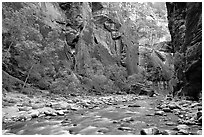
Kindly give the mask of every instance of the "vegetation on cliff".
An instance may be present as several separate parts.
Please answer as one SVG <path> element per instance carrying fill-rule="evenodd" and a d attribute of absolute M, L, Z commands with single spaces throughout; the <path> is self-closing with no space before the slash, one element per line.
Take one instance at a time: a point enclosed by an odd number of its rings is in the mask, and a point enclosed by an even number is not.
<path fill-rule="evenodd" d="M 2 44 L 3 88 L 9 91 L 16 90 L 23 91 L 48 90 L 52 93 L 71 95 L 95 93 L 97 94 L 110 93 L 138 93 L 138 88 L 141 88 L 141 84 L 145 87 L 150 87 L 157 91 L 159 86 L 169 90 L 173 87 L 169 83 L 173 76 L 174 70 L 174 64 L 171 46 L 169 42 L 171 40 L 167 24 L 167 15 L 165 3 L 138 3 L 120 2 L 116 3 L 98 2 L 76 2 L 54 3 L 25 3 L 22 2 L 18 3 L 2 3 Z M 133 88 L 135 85 L 137 90 Z"/>

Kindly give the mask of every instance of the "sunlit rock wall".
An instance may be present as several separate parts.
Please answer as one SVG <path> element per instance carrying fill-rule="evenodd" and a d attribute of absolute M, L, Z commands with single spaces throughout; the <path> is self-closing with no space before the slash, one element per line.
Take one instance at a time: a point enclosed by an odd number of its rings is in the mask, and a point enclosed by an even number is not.
<path fill-rule="evenodd" d="M 88 64 L 91 58 L 95 58 L 101 62 L 106 66 L 108 65 L 121 64 L 121 51 L 123 45 L 129 46 L 130 41 L 121 40 L 127 36 L 122 34 L 125 30 L 121 30 L 121 23 L 119 23 L 118 19 L 107 7 L 107 3 L 94 2 L 90 3 L 82 2 L 75 2 L 71 3 L 65 2 L 67 3 L 59 3 L 59 5 L 64 12 L 66 16 L 66 38 L 68 49 L 69 50 L 70 48 L 75 50 L 75 70 L 79 73 L 83 73 L 84 64 Z M 130 68 L 131 73 L 129 74 L 137 73 L 138 57 L 138 46 L 134 50 L 130 48 L 131 52 L 128 52 L 131 57 L 126 61 L 127 71 Z M 137 51 L 133 53 L 132 51 Z"/>

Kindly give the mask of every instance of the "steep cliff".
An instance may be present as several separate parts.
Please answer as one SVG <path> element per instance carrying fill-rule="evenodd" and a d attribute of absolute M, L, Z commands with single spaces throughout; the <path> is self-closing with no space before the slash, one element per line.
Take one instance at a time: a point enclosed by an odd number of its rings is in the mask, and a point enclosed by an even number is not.
<path fill-rule="evenodd" d="M 131 38 L 127 40 L 130 35 L 126 24 L 121 23 L 117 13 L 112 12 L 108 7 L 107 3 L 92 2 L 94 3 L 59 3 L 61 9 L 65 12 L 66 18 L 66 38 L 68 49 L 70 48 L 74 50 L 75 58 L 76 62 L 75 63 L 75 69 L 79 74 L 84 72 L 83 68 L 84 64 L 89 64 L 90 58 L 95 58 L 101 62 L 106 66 L 108 65 L 112 65 L 116 64 L 121 65 L 121 50 L 123 45 L 127 45 L 128 55 L 127 53 L 126 66 L 129 74 L 137 73 L 138 56 L 138 46 L 131 42 Z"/>
<path fill-rule="evenodd" d="M 198 99 L 199 92 L 200 94 L 202 90 L 202 3 L 196 2 L 175 2 L 171 3 L 167 2 L 166 4 L 168 13 L 169 28 L 171 35 L 172 40 L 171 42 L 174 54 L 174 60 L 175 74 L 177 77 L 179 81 L 176 88 L 175 87 L 175 92 L 179 92 L 180 94 L 184 94 L 193 97 L 194 99 Z"/>

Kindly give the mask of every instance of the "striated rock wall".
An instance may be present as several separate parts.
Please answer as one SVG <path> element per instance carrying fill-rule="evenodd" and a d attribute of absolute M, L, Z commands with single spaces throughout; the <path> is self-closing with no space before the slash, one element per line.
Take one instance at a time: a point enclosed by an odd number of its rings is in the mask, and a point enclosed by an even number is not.
<path fill-rule="evenodd" d="M 202 90 L 202 3 L 196 2 L 167 2 L 166 4 L 167 8 L 169 25 L 168 25 L 170 32 L 172 40 L 171 43 L 173 49 L 175 61 L 174 63 L 175 69 L 175 74 L 177 77 L 179 81 L 176 88 L 175 87 L 175 91 L 179 91 L 180 89 L 180 93 L 193 97 L 194 99 L 198 99 L 199 92 L 200 94 Z"/>
<path fill-rule="evenodd" d="M 108 65 L 112 65 L 116 64 L 121 65 L 121 53 L 124 45 L 132 47 L 128 49 L 127 55 L 130 56 L 126 61 L 125 65 L 130 74 L 137 73 L 138 57 L 138 46 L 134 46 L 137 47 L 133 49 L 132 43 L 126 40 L 128 36 L 124 35 L 125 30 L 120 26 L 124 25 L 120 23 L 118 16 L 107 8 L 107 3 L 94 2 L 90 3 L 82 2 L 66 2 L 64 3 L 59 3 L 59 5 L 64 12 L 66 16 L 66 25 L 65 29 L 67 45 L 66 46 L 66 51 L 69 56 L 74 56 L 75 60 L 74 67 L 76 72 L 81 73 L 85 72 L 83 71 L 84 64 L 89 64 L 90 58 L 95 58 L 101 62 L 106 66 Z M 136 51 L 133 53 L 132 51 Z"/>

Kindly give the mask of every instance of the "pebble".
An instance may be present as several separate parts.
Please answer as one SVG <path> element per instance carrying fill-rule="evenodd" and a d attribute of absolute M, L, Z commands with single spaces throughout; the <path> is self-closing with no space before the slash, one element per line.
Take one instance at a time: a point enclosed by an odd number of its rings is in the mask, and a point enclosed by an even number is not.
<path fill-rule="evenodd" d="M 184 129 L 182 129 L 177 132 L 183 135 L 188 135 L 189 133 L 190 132 Z"/>
<path fill-rule="evenodd" d="M 119 127 L 118 130 L 123 130 L 121 131 L 128 130 L 133 130 L 129 127 Z"/>
<path fill-rule="evenodd" d="M 163 111 L 157 111 L 156 110 L 155 115 L 163 116 L 165 112 Z"/>
<path fill-rule="evenodd" d="M 106 133 L 110 130 L 107 128 L 103 127 L 99 129 L 96 131 L 102 133 Z"/>
<path fill-rule="evenodd" d="M 80 109 L 80 107 L 75 104 L 70 104 L 70 109 L 76 111 Z"/>
<path fill-rule="evenodd" d="M 18 107 L 19 111 L 28 111 L 32 109 L 32 107 L 28 107 L 24 106 L 25 107 Z"/>
<path fill-rule="evenodd" d="M 180 110 L 178 109 L 173 109 L 173 113 L 176 115 L 179 115 L 180 114 Z"/>
<path fill-rule="evenodd" d="M 202 115 L 197 121 L 201 126 L 202 124 Z"/>
<path fill-rule="evenodd" d="M 201 106 L 203 105 L 197 102 L 195 103 L 194 103 L 189 107 L 193 108 L 197 106 Z"/>
<path fill-rule="evenodd" d="M 175 128 L 178 130 L 189 130 L 190 128 L 190 127 L 184 124 L 180 125 L 179 125 Z"/>
<path fill-rule="evenodd" d="M 198 111 L 197 114 L 197 115 L 196 119 L 200 119 L 198 118 L 202 117 L 202 111 Z"/>
<path fill-rule="evenodd" d="M 36 109 L 43 108 L 45 105 L 41 103 L 36 103 L 38 104 L 31 104 L 32 109 Z"/>
<path fill-rule="evenodd" d="M 57 113 L 57 114 L 61 116 L 64 115 L 64 111 L 63 110 L 59 110 L 55 112 Z"/>
<path fill-rule="evenodd" d="M 154 116 L 154 114 L 146 114 L 146 116 Z"/>
<path fill-rule="evenodd" d="M 120 121 L 129 122 L 133 121 L 135 120 L 131 117 L 126 117 L 124 118 Z"/>
<path fill-rule="evenodd" d="M 174 109 L 181 108 L 179 106 L 174 103 L 169 103 L 168 106 L 170 109 Z"/>
<path fill-rule="evenodd" d="M 62 109 L 61 108 L 61 104 L 58 102 L 51 102 L 50 105 L 51 103 L 51 108 L 58 110 Z"/>
<path fill-rule="evenodd" d="M 142 107 L 140 105 L 136 104 L 129 104 L 128 107 Z"/>
<path fill-rule="evenodd" d="M 169 126 L 173 126 L 178 125 L 176 123 L 172 122 L 168 122 L 165 124 Z"/>
<path fill-rule="evenodd" d="M 163 104 L 159 106 L 156 108 L 162 109 L 167 107 L 167 105 L 165 104 Z"/>
<path fill-rule="evenodd" d="M 119 121 L 115 120 L 113 120 L 112 123 L 114 124 L 121 123 Z"/>
<path fill-rule="evenodd" d="M 37 110 L 31 110 L 27 113 L 33 118 L 35 118 L 39 116 L 40 112 Z"/>
<path fill-rule="evenodd" d="M 188 107 L 190 105 L 188 104 L 183 104 L 182 107 Z"/>
<path fill-rule="evenodd" d="M 149 127 L 151 128 L 142 129 L 140 132 L 141 135 L 158 135 L 160 132 L 158 128 L 156 127 Z"/>
<path fill-rule="evenodd" d="M 176 132 L 171 130 L 165 130 L 160 133 L 163 135 L 176 135 Z"/>
<path fill-rule="evenodd" d="M 171 109 L 167 107 L 168 108 L 165 108 L 161 109 L 165 112 L 172 112 L 172 110 Z"/>
<path fill-rule="evenodd" d="M 197 133 L 197 135 L 202 135 L 202 130 L 198 130 Z"/>

